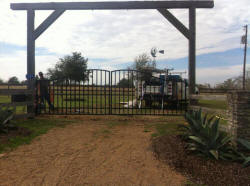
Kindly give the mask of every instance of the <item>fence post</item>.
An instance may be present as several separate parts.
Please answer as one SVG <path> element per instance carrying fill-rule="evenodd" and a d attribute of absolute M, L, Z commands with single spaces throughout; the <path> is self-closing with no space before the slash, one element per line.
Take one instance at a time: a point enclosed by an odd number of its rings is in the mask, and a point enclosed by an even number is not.
<path fill-rule="evenodd" d="M 229 124 L 229 128 L 230 132 L 234 137 L 234 139 L 241 138 L 250 141 L 250 91 L 244 91 L 240 90 L 242 91 L 234 91 L 228 92 L 227 96 L 228 104 Z"/>

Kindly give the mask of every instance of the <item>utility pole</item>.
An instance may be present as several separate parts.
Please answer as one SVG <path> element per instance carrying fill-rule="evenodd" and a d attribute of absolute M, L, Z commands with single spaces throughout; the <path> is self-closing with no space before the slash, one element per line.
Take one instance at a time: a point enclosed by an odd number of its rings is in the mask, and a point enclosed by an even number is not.
<path fill-rule="evenodd" d="M 242 44 L 245 44 L 244 53 L 244 58 L 243 73 L 243 90 L 247 89 L 246 88 L 245 83 L 246 77 L 245 79 L 246 73 L 246 61 L 247 47 L 248 42 L 247 41 L 248 29 L 248 25 L 246 25 L 245 27 L 244 25 L 245 32 L 246 32 L 244 36 L 242 36 Z"/>

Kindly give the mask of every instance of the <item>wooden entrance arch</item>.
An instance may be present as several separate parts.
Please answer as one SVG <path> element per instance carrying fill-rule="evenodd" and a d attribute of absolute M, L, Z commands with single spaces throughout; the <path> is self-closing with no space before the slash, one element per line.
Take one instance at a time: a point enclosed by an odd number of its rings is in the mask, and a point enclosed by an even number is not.
<path fill-rule="evenodd" d="M 33 90 L 34 88 L 32 77 L 36 76 L 35 75 L 35 40 L 59 17 L 67 10 L 101 10 L 142 9 L 156 9 L 186 37 L 189 41 L 189 63 L 188 67 L 189 81 L 189 94 L 195 93 L 196 71 L 196 8 L 214 8 L 214 0 L 169 0 L 167 1 L 126 1 L 104 2 L 73 2 L 39 3 L 11 3 L 11 10 L 27 10 L 27 76 L 29 79 L 29 89 Z M 189 28 L 182 24 L 174 15 L 170 13 L 167 9 L 189 9 Z M 35 29 L 34 25 L 35 15 L 35 10 L 54 10 L 52 14 L 49 16 Z M 28 112 L 33 112 L 32 107 L 28 108 Z"/>

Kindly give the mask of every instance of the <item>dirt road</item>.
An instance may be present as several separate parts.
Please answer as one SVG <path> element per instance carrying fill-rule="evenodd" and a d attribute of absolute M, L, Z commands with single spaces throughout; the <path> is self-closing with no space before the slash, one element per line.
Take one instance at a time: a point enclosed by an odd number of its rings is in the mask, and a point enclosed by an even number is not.
<path fill-rule="evenodd" d="M 0 158 L 0 185 L 47 185 L 51 186 L 56 185 L 147 185 L 181 185 L 186 182 L 186 178 L 172 170 L 165 164 L 160 163 L 153 155 L 150 144 L 151 132 L 144 132 L 144 124 L 139 121 L 126 122 L 122 121 L 111 121 L 107 125 L 107 121 L 89 119 L 84 121 L 61 128 L 54 128 L 47 133 L 34 140 L 31 144 L 22 146 Z M 121 123 L 117 127 L 115 123 Z"/>

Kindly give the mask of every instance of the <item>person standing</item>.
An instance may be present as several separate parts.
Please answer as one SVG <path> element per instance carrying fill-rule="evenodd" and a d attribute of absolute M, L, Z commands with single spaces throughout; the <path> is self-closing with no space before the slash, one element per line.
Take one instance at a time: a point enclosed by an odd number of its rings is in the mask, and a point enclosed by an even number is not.
<path fill-rule="evenodd" d="M 53 110 L 54 110 L 54 105 L 51 103 L 50 96 L 48 88 L 49 88 L 49 80 L 45 79 L 43 73 L 41 72 L 39 72 L 40 81 L 38 81 L 38 85 L 40 89 L 40 96 L 41 104 L 45 105 L 45 99 L 48 102 L 49 106 L 50 109 Z"/>

